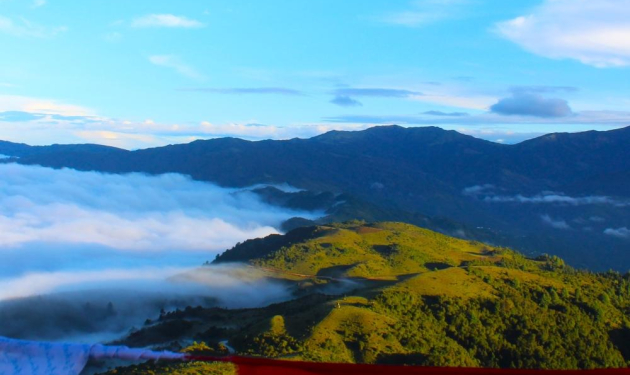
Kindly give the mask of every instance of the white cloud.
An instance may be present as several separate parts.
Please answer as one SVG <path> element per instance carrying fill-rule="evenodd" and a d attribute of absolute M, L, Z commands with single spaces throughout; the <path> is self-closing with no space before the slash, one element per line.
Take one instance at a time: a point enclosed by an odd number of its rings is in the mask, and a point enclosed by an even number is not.
<path fill-rule="evenodd" d="M 598 67 L 610 67 L 630 65 L 630 11 L 630 0 L 546 0 L 543 4 L 533 9 L 531 13 L 497 24 L 496 29 L 499 34 L 529 51 L 542 56 L 557 59 L 569 58 L 581 61 L 582 63 Z"/>
<path fill-rule="evenodd" d="M 192 19 L 186 17 L 169 14 L 150 14 L 135 19 L 131 22 L 132 27 L 139 28 L 161 27 L 172 28 L 200 28 L 205 26 L 202 22 Z"/>
<path fill-rule="evenodd" d="M 228 264 L 194 268 L 169 267 L 110 268 L 98 270 L 82 270 L 43 272 L 35 272 L 12 278 L 0 280 L 0 311 L 2 307 L 1 301 L 59 292 L 72 292 L 90 289 L 93 295 L 96 291 L 105 291 L 109 289 L 128 290 L 141 297 L 148 292 L 157 290 L 166 295 L 183 297 L 187 295 L 201 297 L 209 296 L 219 298 L 223 306 L 238 307 L 256 307 L 286 299 L 289 293 L 286 286 L 263 279 L 263 273 L 253 268 L 237 264 Z M 155 315 L 157 311 L 146 311 L 142 319 Z"/>
<path fill-rule="evenodd" d="M 19 37 L 50 38 L 67 31 L 67 27 L 63 26 L 55 27 L 47 27 L 39 25 L 21 17 L 17 19 L 14 19 L 0 15 L 0 32 Z"/>
<path fill-rule="evenodd" d="M 90 116 L 94 114 L 94 111 L 88 108 L 72 104 L 59 102 L 60 101 L 43 98 L 30 97 L 15 95 L 0 95 L 0 112 L 11 111 L 20 111 L 38 113 L 54 114 L 68 116 Z"/>
<path fill-rule="evenodd" d="M 284 127 L 246 123 L 239 123 L 215 124 L 205 121 L 201 123 L 200 133 L 206 136 L 218 137 L 221 136 L 233 136 L 242 137 L 248 139 L 287 139 L 297 137 L 309 137 L 321 134 L 326 129 L 316 125 L 292 126 Z"/>
<path fill-rule="evenodd" d="M 33 9 L 34 8 L 38 8 L 43 6 L 46 5 L 47 1 L 45 0 L 34 0 L 32 4 Z"/>
<path fill-rule="evenodd" d="M 286 219 L 303 214 L 273 207 L 263 203 L 252 193 L 226 189 L 210 184 L 193 181 L 184 176 L 175 174 L 152 176 L 138 174 L 114 175 L 68 170 L 56 170 L 39 167 L 6 164 L 0 166 L 0 173 L 3 177 L 0 188 L 0 248 L 17 247 L 32 243 L 82 244 L 99 245 L 117 249 L 138 251 L 179 250 L 218 252 L 248 238 L 264 236 L 276 232 L 276 228 Z"/>
<path fill-rule="evenodd" d="M 179 74 L 185 76 L 189 78 L 198 79 L 202 79 L 205 77 L 195 69 L 184 62 L 177 56 L 171 55 L 154 55 L 149 57 L 149 61 L 153 64 L 159 66 L 170 68 L 174 70 Z"/>
<path fill-rule="evenodd" d="M 81 269 L 34 272 L 0 280 L 0 313 L 9 324 L 0 324 L 0 336 L 37 340 L 93 343 L 114 340 L 127 335 L 131 327 L 140 327 L 147 318 L 156 318 L 161 308 L 170 311 L 191 306 L 239 308 L 254 308 L 291 299 L 291 289 L 285 284 L 262 278 L 265 274 L 253 268 L 241 265 L 218 265 L 189 268 L 161 267 L 106 268 L 97 270 Z"/>
<path fill-rule="evenodd" d="M 127 282 L 141 280 L 162 280 L 185 270 L 180 268 L 168 268 L 162 269 L 148 268 L 131 270 L 119 269 L 112 269 L 93 271 L 75 271 L 73 272 L 63 271 L 44 273 L 29 273 L 20 277 L 0 280 L 0 301 L 9 299 L 20 298 L 40 294 L 46 294 L 56 290 L 61 287 L 66 287 L 70 285 L 79 285 L 87 283 L 97 283 L 123 281 Z"/>
<path fill-rule="evenodd" d="M 571 228 L 565 220 L 559 219 L 555 219 L 546 214 L 541 216 L 541 220 L 547 225 L 551 226 L 553 228 L 557 229 L 566 230 L 571 229 Z"/>
<path fill-rule="evenodd" d="M 106 145 L 126 149 L 136 149 L 164 145 L 169 143 L 169 137 L 159 136 L 148 133 L 138 133 L 119 131 L 115 129 L 109 130 L 98 130 L 78 129 L 71 132 L 71 136 L 76 137 L 76 142 L 85 142 Z M 195 140 L 190 138 L 190 141 Z"/>
<path fill-rule="evenodd" d="M 618 111 L 580 111 L 570 116 L 558 117 L 541 117 L 518 115 L 506 116 L 488 112 L 469 116 L 454 117 L 439 117 L 416 113 L 407 115 L 403 114 L 387 115 L 345 115 L 326 117 L 323 119 L 328 122 L 347 123 L 390 124 L 409 125 L 429 125 L 486 126 L 501 126 L 513 124 L 532 125 L 587 125 L 596 127 L 626 127 L 630 122 L 630 112 Z"/>
<path fill-rule="evenodd" d="M 607 228 L 604 232 L 604 234 L 620 238 L 630 238 L 630 230 L 626 227 L 616 228 Z"/>
<path fill-rule="evenodd" d="M 499 143 L 510 144 L 514 144 L 543 135 L 545 132 L 537 131 L 530 131 L 526 130 L 517 132 L 503 128 L 483 127 L 462 127 L 456 126 L 452 129 L 464 134 L 469 135 L 474 137 L 488 140 Z"/>
<path fill-rule="evenodd" d="M 609 205 L 617 207 L 625 207 L 630 206 L 630 202 L 617 200 L 607 196 L 595 196 L 573 197 L 558 193 L 550 192 L 543 193 L 530 197 L 522 195 L 508 196 L 494 195 L 493 193 L 483 192 L 486 196 L 482 199 L 487 202 L 494 202 L 505 203 L 509 202 L 537 204 L 555 204 L 576 206 L 587 205 Z M 477 194 L 482 194 L 481 192 Z"/>
<path fill-rule="evenodd" d="M 191 142 L 195 140 L 231 136 L 252 140 L 271 139 L 309 138 L 333 130 L 361 130 L 370 126 L 363 124 L 299 123 L 283 126 L 258 124 L 255 120 L 238 123 L 214 123 L 207 121 L 196 123 L 163 123 L 153 120 L 147 120 L 140 122 L 106 118 L 94 115 L 92 111 L 81 107 L 33 98 L 0 96 L 0 139 L 15 142 L 21 142 L 33 145 L 47 145 L 53 143 L 95 143 L 127 149 L 134 149 L 161 146 L 169 144 Z"/>
<path fill-rule="evenodd" d="M 463 196 L 464 195 L 471 196 L 475 196 L 486 193 L 490 190 L 494 190 L 495 186 L 491 184 L 484 184 L 482 185 L 476 185 L 464 188 L 462 191 Z"/>

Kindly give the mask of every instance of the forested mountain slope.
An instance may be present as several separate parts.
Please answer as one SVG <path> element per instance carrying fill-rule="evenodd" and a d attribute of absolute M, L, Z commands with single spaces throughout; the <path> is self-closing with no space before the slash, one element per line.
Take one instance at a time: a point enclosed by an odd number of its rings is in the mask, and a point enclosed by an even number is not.
<path fill-rule="evenodd" d="M 611 272 L 599 274 L 577 271 L 565 265 L 561 258 L 546 256 L 531 260 L 514 251 L 456 239 L 406 224 L 349 222 L 342 224 L 297 229 L 283 236 L 276 235 L 239 244 L 216 259 L 215 264 L 238 260 L 267 272 L 269 277 L 294 286 L 297 299 L 259 309 L 236 310 L 192 308 L 168 313 L 123 340 L 128 345 L 172 345 L 194 340 L 205 343 L 187 349 L 216 354 L 225 339 L 239 354 L 313 361 L 515 368 L 583 368 L 626 367 L 630 362 L 630 276 Z M 128 367 L 117 374 L 134 373 Z"/>

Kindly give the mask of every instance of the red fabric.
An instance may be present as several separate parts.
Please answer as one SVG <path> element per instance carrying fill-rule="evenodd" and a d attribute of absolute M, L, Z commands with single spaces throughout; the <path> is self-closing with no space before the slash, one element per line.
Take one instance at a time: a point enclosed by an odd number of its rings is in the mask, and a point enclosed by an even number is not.
<path fill-rule="evenodd" d="M 304 362 L 259 358 L 241 357 L 236 356 L 222 357 L 191 356 L 187 359 L 201 361 L 218 361 L 234 363 L 237 367 L 239 375 L 337 375 L 356 374 L 375 375 L 390 374 L 413 375 L 453 375 L 457 374 L 470 375 L 504 375 L 579 375 L 630 375 L 630 368 L 616 369 L 576 370 L 545 370 L 511 369 L 464 368 L 444 367 L 395 366 L 383 365 L 348 364 Z"/>

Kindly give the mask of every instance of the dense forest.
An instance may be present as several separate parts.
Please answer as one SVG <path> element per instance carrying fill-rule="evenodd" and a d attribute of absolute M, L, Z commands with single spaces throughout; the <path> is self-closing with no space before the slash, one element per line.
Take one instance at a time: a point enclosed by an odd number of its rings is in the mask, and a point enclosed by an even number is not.
<path fill-rule="evenodd" d="M 295 299 L 263 308 L 234 310 L 195 307 L 162 313 L 157 321 L 150 322 L 121 341 L 127 345 L 164 347 L 208 354 L 226 353 L 225 341 L 239 354 L 312 361 L 433 366 L 569 369 L 624 367 L 630 365 L 630 275 L 616 272 L 595 273 L 573 269 L 557 257 L 544 255 L 532 260 L 515 251 L 457 239 L 406 224 L 349 222 L 342 224 L 295 229 L 287 234 L 246 241 L 218 256 L 214 264 L 238 261 L 265 271 L 269 277 L 294 286 Z M 210 368 L 217 373 L 229 373 L 234 370 L 228 364 L 148 364 L 113 370 L 109 374 L 153 373 L 158 374 L 200 374 Z"/>

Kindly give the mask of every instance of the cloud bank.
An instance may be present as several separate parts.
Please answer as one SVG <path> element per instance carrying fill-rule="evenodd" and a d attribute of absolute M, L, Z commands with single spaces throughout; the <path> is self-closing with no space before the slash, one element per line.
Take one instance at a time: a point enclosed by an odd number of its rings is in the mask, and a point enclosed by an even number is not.
<path fill-rule="evenodd" d="M 194 181 L 184 176 L 175 174 L 148 176 L 140 174 L 115 175 L 69 170 L 55 170 L 41 167 L 6 164 L 0 166 L 0 175 L 4 176 L 0 184 L 0 230 L 4 235 L 0 237 L 0 247 L 10 247 L 33 242 L 96 244 L 122 250 L 190 250 L 219 251 L 238 241 L 274 233 L 282 221 L 301 214 L 263 204 L 253 193 L 231 189 L 224 189 L 211 184 Z"/>
<path fill-rule="evenodd" d="M 117 339 L 127 334 L 131 328 L 142 326 L 147 318 L 156 319 L 161 309 L 168 311 L 192 306 L 238 308 L 263 306 L 291 298 L 292 290 L 289 285 L 265 279 L 260 271 L 244 265 L 199 266 L 219 252 L 247 239 L 274 233 L 281 222 L 296 215 L 315 218 L 317 214 L 287 210 L 263 203 L 250 189 L 225 189 L 175 174 L 152 176 L 140 174 L 115 175 L 9 164 L 1 164 L 0 169 L 0 255 L 0 336 L 39 340 L 76 341 L 90 343 Z M 284 183 L 275 187 L 287 191 L 297 191 Z"/>
<path fill-rule="evenodd" d="M 263 203 L 250 189 L 230 189 L 195 181 L 178 173 L 153 176 L 141 174 L 114 175 L 65 169 L 57 170 L 35 166 L 0 164 L 0 272 L 0 335 L 29 339 L 74 340 L 89 342 L 113 339 L 142 324 L 147 317 L 155 318 L 159 311 L 190 306 L 256 307 L 290 298 L 288 286 L 265 280 L 253 268 L 242 266 L 199 266 L 238 242 L 275 233 L 283 221 L 295 216 L 315 218 L 318 214 L 288 210 Z M 279 186 L 291 190 L 291 186 Z"/>

